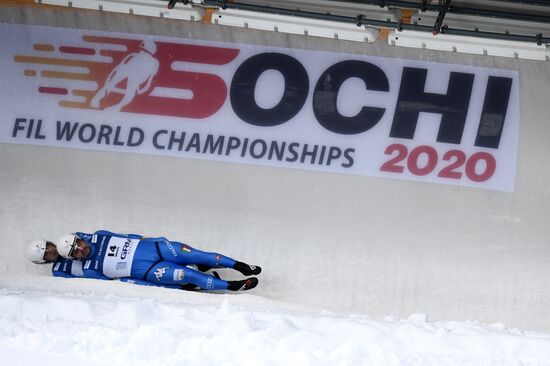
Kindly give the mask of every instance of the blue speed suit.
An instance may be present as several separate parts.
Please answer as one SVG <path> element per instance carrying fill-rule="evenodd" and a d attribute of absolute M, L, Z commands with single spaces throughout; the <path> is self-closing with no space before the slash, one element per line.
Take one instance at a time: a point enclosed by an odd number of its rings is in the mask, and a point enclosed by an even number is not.
<path fill-rule="evenodd" d="M 164 237 L 152 238 L 147 238 L 134 234 L 118 234 L 107 231 L 101 230 L 91 234 L 78 232 L 73 234 L 86 241 L 90 248 L 90 254 L 83 261 L 83 276 L 87 278 L 109 279 L 118 278 L 129 278 L 147 281 L 154 284 L 163 285 L 180 285 L 190 283 L 204 289 L 215 290 L 224 290 L 228 288 L 228 282 L 187 267 L 187 264 L 205 265 L 213 268 L 220 267 L 232 268 L 236 262 L 232 259 L 217 253 L 202 252 L 183 243 L 168 240 Z"/>
<path fill-rule="evenodd" d="M 58 261 L 54 262 L 52 268 L 52 275 L 55 277 L 63 277 L 67 278 L 78 277 L 83 277 L 82 262 L 63 258 L 60 257 Z"/>
<path fill-rule="evenodd" d="M 83 265 L 82 261 L 66 259 L 61 257 L 58 261 L 54 262 L 52 268 L 52 274 L 54 277 L 75 278 L 80 278 L 84 277 L 83 268 L 82 270 Z M 175 288 L 181 288 L 181 286 L 177 286 L 165 285 L 156 284 L 141 280 L 128 278 L 121 278 L 120 281 L 134 284 L 148 286 L 157 286 Z"/>

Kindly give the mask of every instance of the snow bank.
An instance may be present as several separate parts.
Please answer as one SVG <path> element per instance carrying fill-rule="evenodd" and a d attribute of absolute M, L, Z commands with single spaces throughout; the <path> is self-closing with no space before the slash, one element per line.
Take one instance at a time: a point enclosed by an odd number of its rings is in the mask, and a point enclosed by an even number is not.
<path fill-rule="evenodd" d="M 0 353 L 3 365 L 28 364 L 54 365 L 63 362 L 77 362 L 81 365 L 133 364 L 140 365 L 370 365 L 392 366 L 403 365 L 550 365 L 550 334 L 529 333 L 507 328 L 501 324 L 484 325 L 474 322 L 430 322 L 420 313 L 403 320 L 387 318 L 383 321 L 375 321 L 364 315 L 338 316 L 327 312 L 309 311 L 294 305 L 268 300 L 249 293 L 229 294 L 195 293 L 159 288 L 142 287 L 118 282 L 26 276 L 22 278 L 3 278 L 0 282 Z"/>

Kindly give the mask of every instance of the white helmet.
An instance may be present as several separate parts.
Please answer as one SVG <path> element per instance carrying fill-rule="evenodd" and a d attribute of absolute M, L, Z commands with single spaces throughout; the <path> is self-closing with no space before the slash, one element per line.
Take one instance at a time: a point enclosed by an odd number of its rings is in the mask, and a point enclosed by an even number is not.
<path fill-rule="evenodd" d="M 26 252 L 27 258 L 31 261 L 36 264 L 43 264 L 49 262 L 44 259 L 46 249 L 46 245 L 49 243 L 54 244 L 46 240 L 42 239 L 41 240 L 37 240 L 30 243 L 28 247 Z"/>
<path fill-rule="evenodd" d="M 57 249 L 59 254 L 63 257 L 69 259 L 74 259 L 69 256 L 69 254 L 77 238 L 75 235 L 71 234 L 66 234 L 61 237 L 58 242 Z"/>
<path fill-rule="evenodd" d="M 141 42 L 140 41 L 139 47 L 144 50 L 148 52 L 153 55 L 154 54 L 156 53 L 157 49 L 156 43 L 154 41 L 147 39 L 146 39 Z"/>

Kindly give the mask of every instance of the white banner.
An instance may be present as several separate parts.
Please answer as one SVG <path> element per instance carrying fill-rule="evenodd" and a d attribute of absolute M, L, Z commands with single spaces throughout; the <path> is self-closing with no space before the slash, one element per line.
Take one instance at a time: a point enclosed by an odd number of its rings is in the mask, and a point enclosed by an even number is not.
<path fill-rule="evenodd" d="M 125 34 L 21 25 L 0 24 L 1 142 L 141 153 L 305 169 L 460 185 L 507 191 L 514 189 L 519 121 L 518 75 L 516 71 L 347 54 Z"/>

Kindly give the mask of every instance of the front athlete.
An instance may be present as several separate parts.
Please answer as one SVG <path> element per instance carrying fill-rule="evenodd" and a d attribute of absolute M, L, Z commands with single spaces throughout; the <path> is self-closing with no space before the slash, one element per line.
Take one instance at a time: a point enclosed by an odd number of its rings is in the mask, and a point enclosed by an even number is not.
<path fill-rule="evenodd" d="M 91 234 L 78 232 L 74 234 L 65 235 L 59 240 L 58 251 L 64 258 L 83 261 L 83 276 L 87 278 L 107 279 L 120 278 L 131 278 L 163 285 L 173 285 L 192 284 L 200 288 L 208 290 L 229 290 L 233 291 L 246 290 L 256 287 L 258 279 L 254 277 L 237 281 L 226 281 L 185 266 L 195 264 L 202 270 L 210 268 L 232 268 L 247 276 L 260 274 L 261 270 L 260 266 L 252 266 L 217 253 L 211 253 L 200 251 L 180 242 L 170 241 L 164 237 L 152 238 L 145 238 L 140 235 L 132 234 L 118 234 L 107 231 L 101 230 Z"/>

